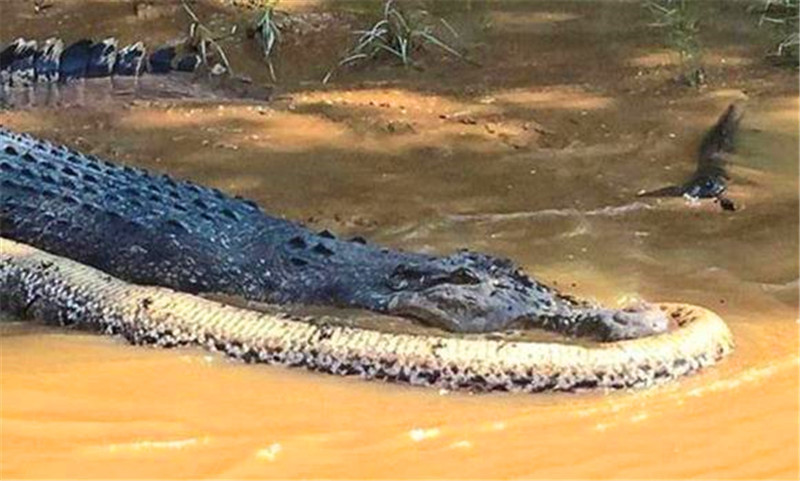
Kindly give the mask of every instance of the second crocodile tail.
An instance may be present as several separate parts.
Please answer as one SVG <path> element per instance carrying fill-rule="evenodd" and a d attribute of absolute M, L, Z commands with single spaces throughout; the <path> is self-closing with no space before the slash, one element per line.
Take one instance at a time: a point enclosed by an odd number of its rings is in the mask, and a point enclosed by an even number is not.
<path fill-rule="evenodd" d="M 119 48 L 117 39 L 110 37 L 100 41 L 83 39 L 66 46 L 61 39 L 51 38 L 41 42 L 19 38 L 12 42 L 0 52 L 0 84 L 4 87 L 25 87 L 37 84 L 66 83 L 74 79 L 119 76 L 138 76 L 145 73 L 160 74 L 176 71 L 193 72 L 201 63 L 201 58 L 197 53 L 191 52 L 180 55 L 174 46 L 162 46 L 149 54 L 141 41 Z"/>
<path fill-rule="evenodd" d="M 734 138 L 738 129 L 739 124 L 743 115 L 743 109 L 737 104 L 731 104 L 727 109 L 720 117 L 717 122 L 705 135 L 701 143 L 699 151 L 699 161 L 701 165 L 705 162 L 712 161 L 724 154 L 732 152 L 734 147 Z"/>

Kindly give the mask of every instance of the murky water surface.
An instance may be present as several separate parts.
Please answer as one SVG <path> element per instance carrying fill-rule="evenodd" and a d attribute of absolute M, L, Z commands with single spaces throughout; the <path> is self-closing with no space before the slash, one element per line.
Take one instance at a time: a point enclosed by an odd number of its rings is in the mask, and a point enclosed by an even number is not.
<path fill-rule="evenodd" d="M 553 478 L 798 478 L 798 101 L 796 72 L 773 68 L 762 61 L 763 37 L 744 8 L 705 3 L 719 10 L 703 36 L 710 86 L 697 92 L 674 86 L 675 58 L 661 48 L 638 2 L 526 2 L 504 3 L 465 2 L 465 8 L 443 7 L 485 66 L 479 69 L 448 60 L 430 61 L 422 73 L 383 66 L 343 74 L 327 89 L 307 80 L 321 78 L 348 36 L 341 26 L 287 42 L 281 88 L 272 104 L 112 100 L 71 107 L 0 112 L 0 123 L 119 161 L 189 178 L 258 200 L 269 212 L 398 247 L 444 253 L 462 246 L 511 257 L 537 276 L 570 292 L 615 305 L 634 298 L 695 303 L 715 310 L 728 321 L 737 341 L 736 352 L 719 366 L 679 382 L 645 391 L 565 395 L 467 395 L 334 377 L 277 367 L 244 365 L 196 350 L 158 350 L 129 346 L 116 339 L 47 328 L 31 323 L 3 323 L 0 332 L 2 477 L 74 477 Z M 138 19 L 124 2 L 59 2 L 42 16 L 29 12 L 30 2 L 4 2 L 2 42 L 23 34 L 144 36 L 156 42 L 177 36 L 187 23 L 178 10 Z M 747 111 L 733 164 L 730 194 L 741 209 L 731 214 L 708 202 L 690 206 L 680 199 L 639 201 L 634 193 L 680 181 L 693 170 L 693 153 L 703 132 L 730 101 L 742 101 Z M 238 45 L 232 55 L 238 68 L 262 82 L 267 77 L 252 48 Z M 201 4 L 198 11 L 225 23 L 234 14 Z M 326 8 L 316 2 L 288 3 L 289 8 Z M 352 16 L 371 4 L 349 3 Z"/>

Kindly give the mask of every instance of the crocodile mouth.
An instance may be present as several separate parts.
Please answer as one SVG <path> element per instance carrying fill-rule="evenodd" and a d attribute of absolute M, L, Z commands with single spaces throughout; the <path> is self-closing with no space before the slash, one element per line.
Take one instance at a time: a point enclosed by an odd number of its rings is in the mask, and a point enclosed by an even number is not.
<path fill-rule="evenodd" d="M 388 314 L 417 319 L 427 324 L 450 331 L 462 333 L 483 333 L 514 329 L 546 328 L 573 337 L 581 337 L 603 342 L 608 342 L 647 337 L 667 332 L 670 326 L 669 318 L 656 306 L 644 302 L 621 309 L 612 309 L 589 306 L 577 306 L 568 310 L 563 306 L 550 310 L 541 308 L 535 309 L 523 300 L 515 299 L 496 299 L 489 296 L 464 296 L 445 285 L 418 292 L 414 291 L 399 293 L 389 303 Z M 572 327 L 559 327 L 558 322 L 568 322 Z"/>

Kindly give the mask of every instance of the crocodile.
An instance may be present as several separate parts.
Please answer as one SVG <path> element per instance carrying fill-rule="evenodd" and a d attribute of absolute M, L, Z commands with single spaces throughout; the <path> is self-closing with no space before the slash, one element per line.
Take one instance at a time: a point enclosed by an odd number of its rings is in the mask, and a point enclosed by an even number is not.
<path fill-rule="evenodd" d="M 734 148 L 734 138 L 743 115 L 742 108 L 736 104 L 731 104 L 721 116 L 713 127 L 707 131 L 700 145 L 696 169 L 690 178 L 682 184 L 669 186 L 650 191 L 642 192 L 638 196 L 647 197 L 684 197 L 692 200 L 714 198 L 724 210 L 732 211 L 736 210 L 736 205 L 726 194 L 728 181 L 730 177 L 726 168 L 728 162 L 727 158 Z"/>
<path fill-rule="evenodd" d="M 154 89 L 159 96 L 209 97 L 219 93 L 225 96 L 261 100 L 269 97 L 269 92 L 242 77 L 233 76 L 222 63 L 214 63 L 214 58 L 187 41 L 163 45 L 150 52 L 141 41 L 121 47 L 117 38 L 109 37 L 99 41 L 81 39 L 68 45 L 59 38 L 52 37 L 42 41 L 17 38 L 0 51 L 0 107 L 13 107 L 56 102 L 68 96 L 69 91 L 89 82 L 105 82 L 121 95 L 132 90 L 145 97 Z"/>
<path fill-rule="evenodd" d="M 645 303 L 622 309 L 608 308 L 569 296 L 528 276 L 509 259 L 466 250 L 444 255 L 404 252 L 371 243 L 360 237 L 342 240 L 329 231 L 316 232 L 300 224 L 266 214 L 256 203 L 187 181 L 105 161 L 71 149 L 0 127 L 0 231 L 3 236 L 88 265 L 126 281 L 167 287 L 189 293 L 218 293 L 266 303 L 351 307 L 415 319 L 427 324 L 458 333 L 488 332 L 516 328 L 541 328 L 572 336 L 584 336 L 604 341 L 636 338 L 666 332 L 670 322 L 661 310 Z"/>

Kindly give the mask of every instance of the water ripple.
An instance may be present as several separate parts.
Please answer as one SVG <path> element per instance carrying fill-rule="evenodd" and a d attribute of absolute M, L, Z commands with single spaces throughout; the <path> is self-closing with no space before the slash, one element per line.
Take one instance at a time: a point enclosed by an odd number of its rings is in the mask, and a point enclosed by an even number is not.
<path fill-rule="evenodd" d="M 575 208 L 549 209 L 534 211 L 530 211 L 503 213 L 492 213 L 476 214 L 454 215 L 448 216 L 449 220 L 456 222 L 498 222 L 521 219 L 533 219 L 547 217 L 569 217 L 588 216 L 586 217 L 599 216 L 612 217 L 634 212 L 645 210 L 654 210 L 653 206 L 643 202 L 633 202 L 633 203 L 616 206 L 606 206 L 586 211 L 582 211 Z"/>

